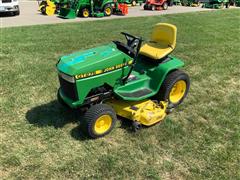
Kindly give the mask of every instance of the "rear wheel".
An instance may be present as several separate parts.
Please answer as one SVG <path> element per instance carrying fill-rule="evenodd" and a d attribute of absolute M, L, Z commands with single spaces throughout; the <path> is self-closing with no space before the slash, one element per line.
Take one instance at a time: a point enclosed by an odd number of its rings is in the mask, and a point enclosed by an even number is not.
<path fill-rule="evenodd" d="M 169 103 L 169 107 L 175 107 L 180 104 L 181 104 L 184 99 L 187 95 L 189 90 L 190 85 L 190 81 L 189 77 L 185 72 L 178 70 L 176 70 L 167 75 L 167 76 L 162 85 L 156 97 L 156 99 L 166 101 L 170 102 Z"/>
<path fill-rule="evenodd" d="M 112 14 L 112 10 L 113 12 L 111 5 L 106 5 L 104 8 L 104 15 L 107 16 L 111 16 Z"/>
<path fill-rule="evenodd" d="M 86 8 L 85 7 L 82 11 L 82 17 L 87 18 L 90 16 L 90 13 L 88 9 Z"/>
<path fill-rule="evenodd" d="M 88 109 L 83 118 L 83 127 L 85 132 L 92 138 L 96 138 L 104 136 L 111 132 L 111 131 L 114 127 L 117 119 L 116 114 L 113 109 L 109 106 L 105 104 L 97 104 Z"/>
<path fill-rule="evenodd" d="M 168 8 L 168 3 L 166 2 L 164 2 L 162 6 L 163 8 L 163 10 L 167 10 Z"/>

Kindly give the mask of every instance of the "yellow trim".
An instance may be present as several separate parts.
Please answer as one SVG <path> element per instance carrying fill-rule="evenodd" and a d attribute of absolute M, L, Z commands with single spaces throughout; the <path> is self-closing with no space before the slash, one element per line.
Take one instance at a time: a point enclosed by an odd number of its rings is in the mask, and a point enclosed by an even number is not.
<path fill-rule="evenodd" d="M 112 117 L 109 115 L 103 115 L 101 116 L 95 121 L 94 130 L 97 134 L 103 134 L 107 132 L 111 127 L 112 123 Z"/>
<path fill-rule="evenodd" d="M 108 6 L 105 10 L 105 14 L 108 16 L 112 15 L 111 14 L 111 8 L 109 7 Z"/>
<path fill-rule="evenodd" d="M 174 103 L 178 103 L 183 97 L 186 91 L 187 86 L 185 81 L 184 80 L 180 80 L 176 82 L 172 88 L 170 92 L 169 97 L 170 102 Z"/>

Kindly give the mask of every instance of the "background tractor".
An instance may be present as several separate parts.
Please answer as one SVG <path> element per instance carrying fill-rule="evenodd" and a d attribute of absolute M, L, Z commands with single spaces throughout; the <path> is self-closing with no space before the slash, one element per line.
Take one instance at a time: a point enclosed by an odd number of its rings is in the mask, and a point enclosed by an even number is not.
<path fill-rule="evenodd" d="M 128 14 L 128 9 L 127 5 L 122 3 L 118 3 L 117 1 L 109 0 L 72 0 L 74 1 L 70 1 L 69 5 L 66 7 L 62 7 L 60 10 L 60 17 L 71 19 L 75 18 L 78 16 L 84 17 L 86 18 L 90 16 L 95 17 L 111 16 L 113 13 L 125 15 Z"/>
<path fill-rule="evenodd" d="M 180 0 L 182 6 L 186 6 L 197 7 L 200 5 L 200 1 L 198 0 Z"/>
<path fill-rule="evenodd" d="M 59 12 L 61 8 L 61 7 L 66 6 L 67 6 L 67 5 L 69 1 L 70 0 L 44 0 L 39 3 L 39 10 L 42 14 L 50 16 L 56 14 L 54 13 L 59 13 Z"/>
<path fill-rule="evenodd" d="M 224 6 L 227 8 L 231 7 L 230 6 L 229 0 L 209 0 L 209 2 L 205 2 L 202 7 L 205 8 L 207 8 L 220 9 L 224 8 Z"/>
<path fill-rule="evenodd" d="M 144 10 L 163 10 L 161 9 L 166 10 L 168 9 L 168 4 L 167 0 L 146 0 L 146 3 L 144 5 Z"/>
<path fill-rule="evenodd" d="M 145 4 L 145 0 L 123 0 L 123 2 L 129 5 L 136 6 L 138 4 L 141 6 L 144 2 Z M 118 2 L 122 2 L 122 0 L 121 0 Z"/>
<path fill-rule="evenodd" d="M 94 138 L 101 137 L 109 133 L 113 128 L 117 119 L 117 115 L 131 120 L 135 130 L 138 130 L 142 125 L 149 126 L 153 125 L 163 120 L 168 112 L 182 103 L 188 92 L 190 84 L 188 75 L 184 72 L 178 69 L 185 65 L 181 60 L 170 55 L 176 46 L 176 40 L 177 30 L 174 25 L 163 23 L 159 23 L 154 26 L 151 38 L 142 45 L 143 41 L 141 37 L 137 37 L 124 32 L 122 32 L 126 39 L 126 43 L 118 41 L 114 41 L 108 44 L 75 53 L 61 57 L 56 67 L 59 75 L 60 87 L 58 91 L 58 101 L 65 106 L 73 108 L 79 108 L 85 112 L 81 120 L 81 124 L 83 129 L 90 137 Z"/>

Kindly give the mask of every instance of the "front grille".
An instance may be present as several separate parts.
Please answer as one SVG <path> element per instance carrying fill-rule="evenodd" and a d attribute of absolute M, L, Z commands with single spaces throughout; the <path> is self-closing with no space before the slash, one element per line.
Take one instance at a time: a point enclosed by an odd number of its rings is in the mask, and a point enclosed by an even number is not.
<path fill-rule="evenodd" d="M 67 81 L 59 76 L 59 79 L 62 92 L 63 90 L 64 95 L 71 99 L 75 101 L 78 100 L 77 90 L 76 87 L 76 83 L 71 83 Z"/>
<path fill-rule="evenodd" d="M 11 3 L 13 1 L 11 0 L 2 0 L 2 3 Z"/>

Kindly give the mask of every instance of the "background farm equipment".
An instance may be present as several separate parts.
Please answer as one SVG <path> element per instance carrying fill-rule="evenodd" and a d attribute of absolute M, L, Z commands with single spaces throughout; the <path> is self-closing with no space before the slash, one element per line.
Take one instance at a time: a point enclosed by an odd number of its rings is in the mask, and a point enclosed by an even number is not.
<path fill-rule="evenodd" d="M 225 7 L 228 8 L 229 8 L 230 5 L 229 0 L 209 0 L 209 2 L 205 2 L 202 7 L 205 8 L 206 8 L 221 9 Z"/>
<path fill-rule="evenodd" d="M 128 5 L 135 6 L 138 4 L 141 6 L 144 2 L 145 4 L 145 0 L 118 0 L 118 3 L 124 3 Z"/>
<path fill-rule="evenodd" d="M 56 14 L 54 13 L 58 13 L 60 11 L 61 7 L 66 6 L 67 6 L 67 5 L 69 1 L 70 0 L 44 0 L 39 3 L 39 10 L 42 14 L 50 16 Z"/>
<path fill-rule="evenodd" d="M 146 2 L 144 6 L 144 10 L 167 10 L 168 8 L 168 4 L 167 0 L 146 0 Z"/>
<path fill-rule="evenodd" d="M 128 14 L 128 8 L 126 4 L 122 3 L 118 3 L 117 1 L 109 0 L 101 0 L 103 1 L 97 0 L 73 0 L 75 1 L 71 1 L 67 7 L 61 7 L 59 16 L 68 19 L 73 19 L 79 16 L 86 18 L 90 16 L 95 17 L 111 16 L 114 12 L 114 14 L 119 14 L 124 15 Z"/>
<path fill-rule="evenodd" d="M 200 4 L 199 0 L 180 0 L 181 5 L 184 6 L 198 7 Z"/>

